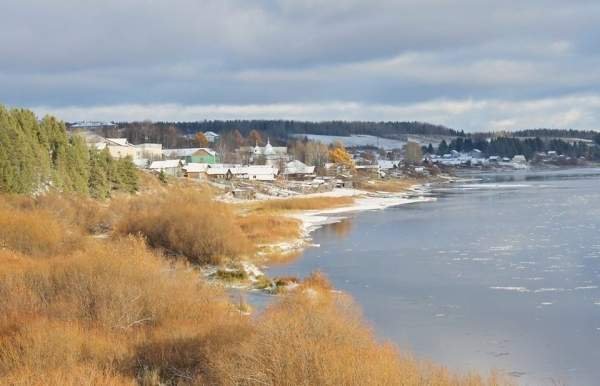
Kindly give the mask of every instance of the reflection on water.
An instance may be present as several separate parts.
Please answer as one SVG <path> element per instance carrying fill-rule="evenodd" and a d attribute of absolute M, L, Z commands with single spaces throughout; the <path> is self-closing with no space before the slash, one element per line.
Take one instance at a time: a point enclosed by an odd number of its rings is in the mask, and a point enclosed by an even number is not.
<path fill-rule="evenodd" d="M 460 369 L 500 368 L 512 374 L 525 384 L 548 384 L 554 381 L 565 381 L 571 385 L 594 385 L 600 377 L 600 261 L 600 171 L 595 169 L 565 171 L 471 174 L 465 175 L 465 181 L 435 188 L 439 200 L 432 203 L 418 203 L 382 211 L 358 214 L 347 224 L 336 224 L 315 232 L 314 240 L 320 247 L 307 250 L 301 258 L 287 265 L 270 269 L 271 276 L 290 274 L 305 276 L 315 270 L 322 270 L 331 278 L 335 286 L 353 295 L 379 334 L 418 354 Z"/>
<path fill-rule="evenodd" d="M 352 218 L 345 218 L 340 221 L 329 225 L 328 225 L 324 231 L 326 233 L 331 233 L 336 236 L 342 238 L 347 237 L 350 233 L 352 229 Z"/>

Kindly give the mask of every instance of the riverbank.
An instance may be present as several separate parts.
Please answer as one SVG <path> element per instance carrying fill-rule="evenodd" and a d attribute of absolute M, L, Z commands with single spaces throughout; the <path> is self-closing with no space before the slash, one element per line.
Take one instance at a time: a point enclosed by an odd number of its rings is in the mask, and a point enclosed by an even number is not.
<path fill-rule="evenodd" d="M 312 242 L 311 233 L 323 226 L 340 222 L 357 213 L 369 211 L 384 210 L 388 208 L 415 203 L 433 201 L 437 198 L 429 196 L 429 191 L 432 180 L 428 180 L 421 183 L 412 183 L 407 185 L 395 192 L 369 191 L 360 189 L 338 188 L 328 192 L 298 195 L 293 199 L 302 200 L 308 200 L 320 198 L 330 198 L 334 204 L 345 200 L 333 200 L 339 198 L 351 198 L 348 204 L 338 205 L 333 205 L 319 209 L 295 210 L 284 210 L 277 212 L 276 216 L 292 219 L 299 223 L 299 231 L 296 237 L 282 241 L 263 243 L 251 259 L 236 263 L 232 266 L 220 267 L 206 266 L 201 270 L 206 278 L 220 285 L 238 290 L 260 290 L 269 293 L 278 293 L 282 290 L 287 290 L 296 288 L 299 279 L 295 277 L 284 280 L 280 278 L 268 278 L 263 272 L 274 264 L 286 263 L 292 261 L 301 254 L 306 248 L 319 247 Z M 286 200 L 278 197 L 262 197 L 258 202 Z M 452 178 L 446 177 L 435 181 L 451 182 Z"/>

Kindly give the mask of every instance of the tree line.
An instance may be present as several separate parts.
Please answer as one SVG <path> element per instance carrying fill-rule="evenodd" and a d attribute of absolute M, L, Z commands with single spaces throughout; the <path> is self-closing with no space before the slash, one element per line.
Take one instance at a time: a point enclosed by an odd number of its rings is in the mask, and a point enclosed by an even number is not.
<path fill-rule="evenodd" d="M 132 143 L 152 142 L 161 143 L 166 147 L 184 146 L 194 140 L 195 133 L 200 132 L 212 131 L 222 135 L 237 130 L 246 138 L 254 129 L 269 137 L 274 141 L 286 141 L 291 134 L 315 134 L 345 136 L 356 134 L 371 135 L 394 138 L 411 134 L 454 136 L 464 136 L 464 133 L 442 126 L 419 122 L 384 122 L 334 121 L 318 122 L 283 120 L 207 120 L 194 122 L 122 122 L 118 124 L 119 129 L 112 127 L 103 129 L 103 136 L 124 136 Z"/>
<path fill-rule="evenodd" d="M 78 135 L 69 136 L 64 123 L 49 115 L 39 121 L 32 111 L 25 109 L 7 109 L 0 104 L 0 192 L 27 194 L 36 193 L 50 189 L 87 195 L 98 198 L 108 198 L 114 190 L 132 192 L 138 189 L 138 178 L 135 166 L 130 158 L 113 159 L 107 149 L 99 150 L 88 147 L 84 138 Z"/>
<path fill-rule="evenodd" d="M 522 139 L 510 137 L 499 137 L 488 140 L 484 140 L 474 139 L 470 137 L 458 137 L 447 143 L 444 139 L 437 148 L 437 154 L 442 155 L 454 150 L 460 152 L 469 152 L 475 149 L 480 150 L 484 156 L 491 156 L 495 155 L 503 157 L 512 157 L 516 155 L 524 155 L 527 159 L 531 159 L 539 152 L 556 151 L 558 155 L 563 155 L 574 158 L 584 157 L 589 160 L 600 160 L 600 148 L 595 145 L 590 145 L 584 142 L 578 142 L 570 143 L 561 139 L 556 138 L 548 140 L 544 140 L 539 137 Z M 424 150 L 430 153 L 434 149 L 430 146 Z"/>

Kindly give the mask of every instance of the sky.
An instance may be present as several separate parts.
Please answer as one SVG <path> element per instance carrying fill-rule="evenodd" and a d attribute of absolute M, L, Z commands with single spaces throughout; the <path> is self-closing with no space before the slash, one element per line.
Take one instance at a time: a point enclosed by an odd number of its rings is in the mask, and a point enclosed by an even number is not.
<path fill-rule="evenodd" d="M 542 128 L 600 129 L 600 0 L 529 0 L 525 1 L 451 0 L 173 0 L 1 0 L 0 5 L 0 104 L 31 108 L 39 114 L 53 114 L 64 120 L 155 120 L 254 119 L 424 121 L 470 131 Z"/>

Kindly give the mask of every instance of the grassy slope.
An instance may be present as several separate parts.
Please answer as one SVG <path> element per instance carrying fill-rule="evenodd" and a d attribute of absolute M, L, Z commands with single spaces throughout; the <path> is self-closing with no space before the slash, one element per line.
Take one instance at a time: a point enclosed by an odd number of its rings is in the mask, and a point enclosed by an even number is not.
<path fill-rule="evenodd" d="M 59 385 L 204 384 L 227 385 L 302 384 L 345 385 L 494 385 L 507 383 L 494 376 L 484 379 L 477 375 L 459 376 L 435 365 L 413 359 L 391 345 L 378 343 L 349 298 L 332 292 L 326 279 L 315 274 L 296 291 L 282 298 L 255 319 L 243 316 L 222 291 L 204 283 L 188 262 L 234 259 L 254 248 L 256 242 L 267 238 L 269 229 L 282 228 L 276 236 L 284 238 L 293 233 L 293 227 L 270 212 L 258 213 L 242 218 L 224 204 L 212 202 L 206 192 L 184 192 L 178 189 L 131 198 L 118 198 L 107 204 L 72 196 L 47 196 L 36 199 L 21 197 L 0 197 L 0 384 L 39 385 Z M 188 259 L 166 259 L 162 253 L 166 249 L 177 252 Z M 102 232 L 113 229 L 112 237 L 97 239 L 90 232 Z"/>

